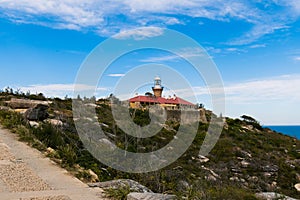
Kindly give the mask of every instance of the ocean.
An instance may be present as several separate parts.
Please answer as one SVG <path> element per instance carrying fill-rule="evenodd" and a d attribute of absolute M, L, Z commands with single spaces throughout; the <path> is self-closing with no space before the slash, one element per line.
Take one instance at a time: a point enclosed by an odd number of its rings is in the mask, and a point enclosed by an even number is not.
<path fill-rule="evenodd" d="M 299 125 L 297 126 L 265 126 L 263 127 L 269 128 L 276 131 L 277 132 L 284 133 L 282 134 L 288 135 L 293 137 L 297 137 L 295 138 L 300 139 L 300 127 Z"/>

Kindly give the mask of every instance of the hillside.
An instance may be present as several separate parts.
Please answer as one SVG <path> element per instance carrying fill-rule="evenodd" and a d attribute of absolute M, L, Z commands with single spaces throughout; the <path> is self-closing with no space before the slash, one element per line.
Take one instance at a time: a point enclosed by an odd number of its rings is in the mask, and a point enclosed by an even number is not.
<path fill-rule="evenodd" d="M 294 138 L 277 133 L 262 127 L 251 117 L 245 116 L 241 119 L 234 119 L 226 118 L 226 123 L 220 138 L 213 150 L 205 157 L 198 154 L 209 125 L 204 121 L 199 123 L 199 128 L 195 139 L 187 151 L 175 162 L 159 171 L 142 174 L 131 174 L 118 171 L 104 165 L 92 157 L 80 141 L 72 117 L 72 99 L 47 99 L 42 94 L 36 95 L 17 94 L 13 92 L 7 91 L 0 94 L 0 124 L 18 134 L 21 140 L 44 152 L 55 161 L 82 180 L 88 182 L 104 181 L 123 178 L 136 180 L 155 192 L 173 194 L 177 195 L 179 199 L 257 199 L 255 193 L 268 192 L 274 192 L 295 198 L 300 200 L 300 193 L 294 188 L 295 184 L 300 183 L 300 141 Z M 180 123 L 173 117 L 167 121 L 158 134 L 150 138 L 138 139 L 127 135 L 117 127 L 112 115 L 108 99 L 101 99 L 96 102 L 95 108 L 98 116 L 98 120 L 109 139 L 119 147 L 131 152 L 148 152 L 161 148 L 170 142 L 176 135 Z M 149 111 L 130 110 L 135 123 L 144 126 L 150 123 Z M 204 117 L 209 121 L 213 114 L 207 110 Z M 93 99 L 86 99 L 84 103 L 93 103 Z M 187 125 L 184 130 L 190 131 Z"/>

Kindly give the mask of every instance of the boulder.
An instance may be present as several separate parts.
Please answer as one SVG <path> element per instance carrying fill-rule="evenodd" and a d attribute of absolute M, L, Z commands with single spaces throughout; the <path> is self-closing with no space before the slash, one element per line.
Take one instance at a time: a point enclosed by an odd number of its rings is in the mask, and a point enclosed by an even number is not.
<path fill-rule="evenodd" d="M 39 123 L 35 121 L 29 121 L 29 125 L 32 127 L 36 128 L 39 127 Z"/>
<path fill-rule="evenodd" d="M 154 193 L 129 193 L 127 196 L 127 200 L 172 200 L 177 199 L 175 195 L 170 195 Z"/>
<path fill-rule="evenodd" d="M 39 104 L 32 108 L 29 108 L 25 113 L 25 118 L 30 121 L 41 121 L 47 119 L 47 118 L 49 115 L 47 111 L 48 107 L 47 105 Z"/>

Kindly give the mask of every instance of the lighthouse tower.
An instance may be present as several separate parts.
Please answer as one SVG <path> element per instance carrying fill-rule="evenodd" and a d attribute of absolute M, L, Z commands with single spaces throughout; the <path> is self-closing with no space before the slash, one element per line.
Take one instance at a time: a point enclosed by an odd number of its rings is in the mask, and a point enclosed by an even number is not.
<path fill-rule="evenodd" d="M 161 85 L 161 81 L 160 77 L 156 76 L 158 77 L 155 77 L 154 82 L 154 87 L 152 87 L 153 92 L 155 97 L 161 97 L 162 95 L 163 87 Z"/>

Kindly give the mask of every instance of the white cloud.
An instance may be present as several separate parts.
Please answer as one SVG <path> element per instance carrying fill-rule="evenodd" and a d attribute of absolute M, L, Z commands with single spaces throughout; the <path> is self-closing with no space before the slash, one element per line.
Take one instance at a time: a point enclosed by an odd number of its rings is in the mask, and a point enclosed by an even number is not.
<path fill-rule="evenodd" d="M 74 0 L 76 1 L 66 0 L 59 1 L 51 0 L 46 1 L 38 0 L 2 0 L 0 3 L 0 8 L 2 8 L 2 14 L 10 18 L 14 21 L 21 23 L 35 23 L 56 28 L 71 29 L 79 30 L 81 28 L 94 26 L 103 22 L 103 16 L 99 10 L 95 7 L 95 1 L 90 1 Z"/>
<path fill-rule="evenodd" d="M 15 87 L 26 93 L 28 91 L 33 94 L 38 93 L 42 93 L 46 96 L 51 97 L 64 97 L 67 95 L 70 97 L 72 97 L 74 91 L 75 85 L 73 84 L 50 84 L 46 85 L 34 85 L 19 87 Z M 81 84 L 77 84 L 76 86 L 76 90 L 79 91 L 83 92 L 86 91 L 95 90 L 95 87 L 93 86 Z M 102 88 L 98 87 L 95 92 L 107 91 L 107 88 Z"/>
<path fill-rule="evenodd" d="M 126 75 L 124 74 L 109 74 L 106 76 L 113 77 L 122 77 Z"/>
<path fill-rule="evenodd" d="M 158 36 L 162 35 L 164 32 L 165 31 L 161 28 L 155 27 L 145 27 L 141 28 L 128 30 L 124 30 L 117 34 L 118 35 L 112 36 L 116 39 L 126 39 L 131 38 L 135 40 L 144 40 L 144 39 Z"/>
<path fill-rule="evenodd" d="M 293 75 L 288 75 L 259 80 L 254 80 L 245 82 L 230 84 L 224 86 L 224 90 L 226 95 L 226 101 L 236 104 L 263 104 L 269 102 L 289 102 L 291 101 L 300 103 L 300 75 L 296 74 L 291 74 Z M 210 94 L 208 89 L 204 87 L 194 87 L 195 95 L 208 95 Z M 216 88 L 211 91 L 214 93 L 218 93 L 223 90 Z"/>
<path fill-rule="evenodd" d="M 262 1 L 250 2 L 252 1 L 224 0 L 217 0 L 213 1 L 209 0 L 153 0 L 149 1 L 141 0 L 126 0 L 122 1 L 114 0 L 105 0 L 101 1 L 93 0 L 62 0 L 58 1 L 54 0 L 0 0 L 0 16 L 7 18 L 17 23 L 31 23 L 58 29 L 66 29 L 90 31 L 91 30 L 96 32 L 103 36 L 110 36 L 121 31 L 120 37 L 125 37 L 132 33 L 125 30 L 142 26 L 152 26 L 165 27 L 176 24 L 185 24 L 184 19 L 189 17 L 196 18 L 205 18 L 215 20 L 230 22 L 232 19 L 244 21 L 252 25 L 252 29 L 248 31 L 242 36 L 229 42 L 230 45 L 240 45 L 252 43 L 267 34 L 271 34 L 278 30 L 287 29 L 289 24 L 297 19 L 300 15 L 300 5 L 298 0 L 274 0 L 267 3 Z M 155 36 L 160 33 L 153 29 L 147 32 L 142 31 L 135 37 L 138 39 L 145 37 Z M 261 4 L 261 7 L 271 4 L 279 6 L 280 10 L 259 9 L 257 4 Z"/>
<path fill-rule="evenodd" d="M 253 45 L 252 45 L 249 47 L 253 49 L 258 48 L 262 48 L 266 47 L 266 44 L 255 44 Z"/>
<path fill-rule="evenodd" d="M 168 61 L 172 61 L 177 60 L 183 58 L 188 58 L 200 56 L 202 57 L 204 56 L 208 56 L 208 54 L 206 54 L 205 50 L 204 50 L 200 48 L 186 48 L 182 49 L 179 49 L 177 53 L 179 54 L 177 55 L 167 55 L 151 57 L 144 59 L 141 60 L 141 62 L 147 62 L 145 63 L 152 62 L 157 62 Z"/>
<path fill-rule="evenodd" d="M 297 56 L 293 58 L 295 61 L 300 61 L 300 56 Z"/>
<path fill-rule="evenodd" d="M 241 45 L 250 44 L 256 41 L 265 35 L 271 34 L 278 30 L 288 29 L 289 27 L 284 24 L 284 22 L 275 22 L 263 21 L 263 23 L 260 22 L 260 23 L 255 24 L 253 28 L 247 33 L 241 37 L 239 38 L 237 38 L 232 41 L 228 42 L 229 45 Z"/>

